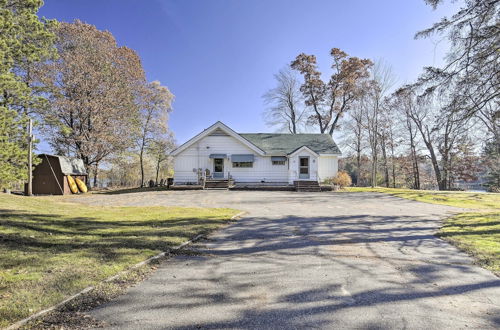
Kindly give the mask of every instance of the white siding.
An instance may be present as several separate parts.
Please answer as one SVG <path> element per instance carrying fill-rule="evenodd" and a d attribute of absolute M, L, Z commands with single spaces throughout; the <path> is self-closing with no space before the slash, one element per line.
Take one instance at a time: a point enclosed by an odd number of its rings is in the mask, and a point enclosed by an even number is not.
<path fill-rule="evenodd" d="M 231 175 L 235 180 L 237 182 L 259 182 L 263 181 L 268 182 L 288 182 L 288 164 L 286 161 L 285 165 L 272 165 L 271 157 L 267 157 L 255 156 L 254 164 L 252 168 L 233 168 L 231 162 L 229 170 Z"/>
<path fill-rule="evenodd" d="M 290 165 L 289 172 L 289 183 L 293 183 L 293 181 L 300 180 L 317 180 L 318 174 L 318 163 L 317 158 L 314 154 L 307 150 L 303 150 L 289 158 Z M 299 179 L 299 157 L 309 157 L 309 171 L 310 175 L 309 179 Z"/>
<path fill-rule="evenodd" d="M 196 157 L 184 156 L 181 154 L 174 158 L 174 182 L 179 183 L 183 183 L 188 182 L 197 183 L 197 176 L 196 169 L 201 167 Z"/>
<path fill-rule="evenodd" d="M 338 156 L 330 156 L 320 155 L 319 159 L 318 174 L 318 181 L 324 181 L 326 178 L 335 176 L 337 174 L 338 170 Z"/>
<path fill-rule="evenodd" d="M 206 136 L 199 141 L 177 155 L 174 160 L 174 182 L 178 183 L 193 182 L 197 182 L 197 176 L 196 169 L 200 168 L 203 170 L 208 169 L 213 173 L 213 160 L 209 158 L 209 154 L 227 154 L 227 158 L 224 161 L 224 175 L 226 179 L 229 173 L 234 178 L 236 182 L 260 182 L 263 180 L 267 182 L 287 182 L 288 164 L 282 166 L 272 165 L 271 158 L 258 156 L 249 148 L 237 140 L 230 136 Z M 255 158 L 254 163 L 252 168 L 233 168 L 230 159 L 230 154 L 253 154 Z"/>

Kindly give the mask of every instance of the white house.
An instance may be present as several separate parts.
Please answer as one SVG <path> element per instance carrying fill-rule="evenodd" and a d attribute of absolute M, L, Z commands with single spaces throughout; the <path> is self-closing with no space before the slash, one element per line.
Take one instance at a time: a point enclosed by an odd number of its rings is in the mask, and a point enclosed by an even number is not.
<path fill-rule="evenodd" d="M 237 183 L 281 183 L 290 184 L 300 180 L 322 181 L 326 178 L 335 176 L 338 170 L 338 157 L 342 154 L 331 136 L 327 134 L 303 134 L 237 133 L 223 123 L 218 121 L 170 153 L 174 158 L 174 184 L 198 183 L 202 174 L 207 172 L 212 179 L 232 179 Z"/>

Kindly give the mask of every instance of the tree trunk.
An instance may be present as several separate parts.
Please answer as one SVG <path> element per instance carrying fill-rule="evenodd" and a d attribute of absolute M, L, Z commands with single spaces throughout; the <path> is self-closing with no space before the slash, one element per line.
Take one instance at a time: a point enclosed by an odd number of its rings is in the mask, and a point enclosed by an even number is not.
<path fill-rule="evenodd" d="M 426 144 L 426 145 L 430 153 L 431 159 L 431 160 L 435 174 L 438 187 L 439 190 L 446 190 L 446 180 L 443 180 L 442 174 L 439 165 L 437 158 L 432 145 L 427 143 Z"/>
<path fill-rule="evenodd" d="M 428 128 L 426 127 L 424 133 L 424 128 L 421 121 L 417 121 L 415 117 L 412 117 L 415 123 L 421 134 L 423 140 L 430 154 L 431 160 L 439 190 L 446 190 L 446 185 L 443 181 L 442 174 L 439 165 L 438 161 L 432 142 L 431 136 Z"/>
<path fill-rule="evenodd" d="M 141 188 L 144 187 L 144 169 L 143 156 L 143 152 L 141 149 L 141 152 L 139 156 L 139 162 L 141 166 Z"/>
<path fill-rule="evenodd" d="M 144 169 L 143 160 L 144 146 L 144 142 L 142 146 L 141 146 L 139 158 L 140 158 L 140 163 L 141 177 L 140 186 L 141 188 L 144 187 Z"/>
<path fill-rule="evenodd" d="M 158 181 L 160 166 L 160 159 L 158 159 L 156 169 L 156 175 L 155 184 L 158 185 Z"/>
<path fill-rule="evenodd" d="M 448 190 L 451 190 L 452 188 L 452 183 L 454 182 L 453 169 L 453 157 L 451 156 L 449 157 L 448 168 Z"/>
<path fill-rule="evenodd" d="M 392 174 L 393 188 L 396 188 L 396 171 L 395 160 L 394 143 L 394 139 L 393 134 L 391 129 L 391 156 Z"/>
<path fill-rule="evenodd" d="M 442 185 L 444 189 L 442 190 L 448 190 L 449 188 L 449 177 L 448 160 L 448 156 L 446 152 L 442 155 L 442 161 L 441 159 L 442 165 L 442 170 L 441 175 Z"/>
<path fill-rule="evenodd" d="M 420 185 L 419 172 L 417 155 L 415 141 L 415 136 L 410 119 L 410 117 L 408 113 L 406 113 L 406 122 L 409 133 L 410 141 L 410 153 L 412 164 L 413 185 L 413 189 L 420 190 Z"/>
<path fill-rule="evenodd" d="M 372 189 L 377 186 L 377 179 L 378 157 L 378 136 L 379 130 L 378 121 L 379 107 L 378 98 L 377 98 L 373 114 L 373 124 L 370 125 L 372 131 L 371 134 L 372 155 L 371 184 Z"/>
<path fill-rule="evenodd" d="M 357 155 L 357 160 L 356 158 L 357 165 L 356 182 L 356 186 L 359 186 L 360 175 L 361 171 L 361 151 L 359 147 L 358 146 Z"/>
<path fill-rule="evenodd" d="M 412 168 L 414 183 L 414 189 L 419 190 L 420 190 L 420 186 L 419 173 L 418 161 L 416 151 L 415 145 L 413 144 L 413 140 L 412 138 L 411 152 L 412 164 Z"/>
<path fill-rule="evenodd" d="M 372 157 L 371 176 L 371 186 L 372 188 L 376 187 L 377 183 L 377 170 L 378 156 L 376 151 L 375 151 L 373 156 Z"/>
<path fill-rule="evenodd" d="M 318 109 L 318 105 L 316 101 L 316 96 L 315 98 L 314 94 L 310 88 L 309 90 L 309 94 L 311 98 L 312 102 L 312 105 L 317 118 L 318 124 L 320 129 L 320 133 L 324 134 L 326 127 L 323 127 L 323 117 L 319 111 Z"/>
<path fill-rule="evenodd" d="M 392 176 L 393 184 L 393 188 L 396 188 L 396 173 L 395 175 L 396 169 L 394 156 L 392 156 Z"/>
<path fill-rule="evenodd" d="M 387 159 L 386 144 L 385 137 L 384 137 L 381 142 L 381 146 L 383 158 L 384 174 L 384 175 L 385 186 L 388 188 L 390 187 L 389 178 L 389 172 Z"/>
<path fill-rule="evenodd" d="M 296 124 L 296 117 L 295 110 L 292 104 L 291 109 L 291 116 L 292 130 L 292 134 L 296 134 L 297 133 Z"/>
<path fill-rule="evenodd" d="M 86 168 L 87 175 L 85 178 L 85 183 L 89 188 L 90 186 L 90 182 L 91 168 L 91 164 L 90 166 L 88 157 L 85 157 L 80 154 L 80 156 L 84 164 L 85 170 Z"/>
<path fill-rule="evenodd" d="M 372 157 L 371 172 L 371 186 L 372 188 L 376 187 L 377 183 L 377 178 L 378 158 L 378 143 L 376 129 L 375 129 L 372 134 L 371 140 Z"/>
<path fill-rule="evenodd" d="M 97 184 L 98 170 L 98 164 L 96 161 L 95 165 L 94 174 L 93 187 L 96 188 L 97 188 Z"/>

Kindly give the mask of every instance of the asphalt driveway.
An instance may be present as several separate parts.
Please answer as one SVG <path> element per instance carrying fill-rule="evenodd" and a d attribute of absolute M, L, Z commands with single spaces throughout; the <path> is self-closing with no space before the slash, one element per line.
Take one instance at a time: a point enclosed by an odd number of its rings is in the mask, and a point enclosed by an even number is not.
<path fill-rule="evenodd" d="M 250 212 L 246 217 L 193 246 L 200 255 L 178 256 L 163 263 L 152 276 L 112 302 L 98 308 L 91 313 L 96 318 L 107 321 L 116 329 L 162 328 L 185 329 L 200 328 L 279 329 L 325 328 L 388 329 L 431 329 L 500 328 L 500 280 L 490 272 L 474 265 L 471 258 L 433 235 L 440 226 L 440 219 L 459 210 L 449 207 L 416 202 L 376 193 L 329 193 L 194 191 L 174 191 L 113 195 L 95 195 L 74 199 L 80 202 L 96 205 L 166 205 L 220 207 L 230 207 Z"/>

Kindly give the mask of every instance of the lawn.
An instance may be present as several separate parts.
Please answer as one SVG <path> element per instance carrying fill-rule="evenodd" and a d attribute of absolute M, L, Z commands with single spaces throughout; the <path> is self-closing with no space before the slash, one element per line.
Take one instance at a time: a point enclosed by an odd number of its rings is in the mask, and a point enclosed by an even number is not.
<path fill-rule="evenodd" d="M 86 287 L 94 284 L 158 253 L 188 240 L 198 234 L 205 234 L 227 223 L 237 211 L 229 209 L 214 209 L 167 207 L 94 207 L 65 203 L 52 197 L 26 197 L 0 194 L 0 328 L 56 303 Z"/>
<path fill-rule="evenodd" d="M 346 190 L 348 191 L 365 192 L 378 192 L 390 194 L 399 197 L 424 202 L 467 208 L 475 210 L 474 212 L 466 212 L 449 218 L 445 220 L 443 226 L 437 234 L 441 238 L 445 239 L 474 256 L 481 265 L 500 275 L 500 194 L 492 193 L 443 192 L 402 189 L 353 187 Z"/>
<path fill-rule="evenodd" d="M 376 192 L 387 193 L 399 197 L 424 202 L 438 204 L 474 209 L 496 209 L 500 210 L 500 194 L 492 193 L 477 193 L 461 192 L 441 191 L 421 190 L 401 189 L 385 188 L 379 187 L 375 188 L 363 187 L 351 187 L 347 189 L 347 191 L 358 192 Z"/>

